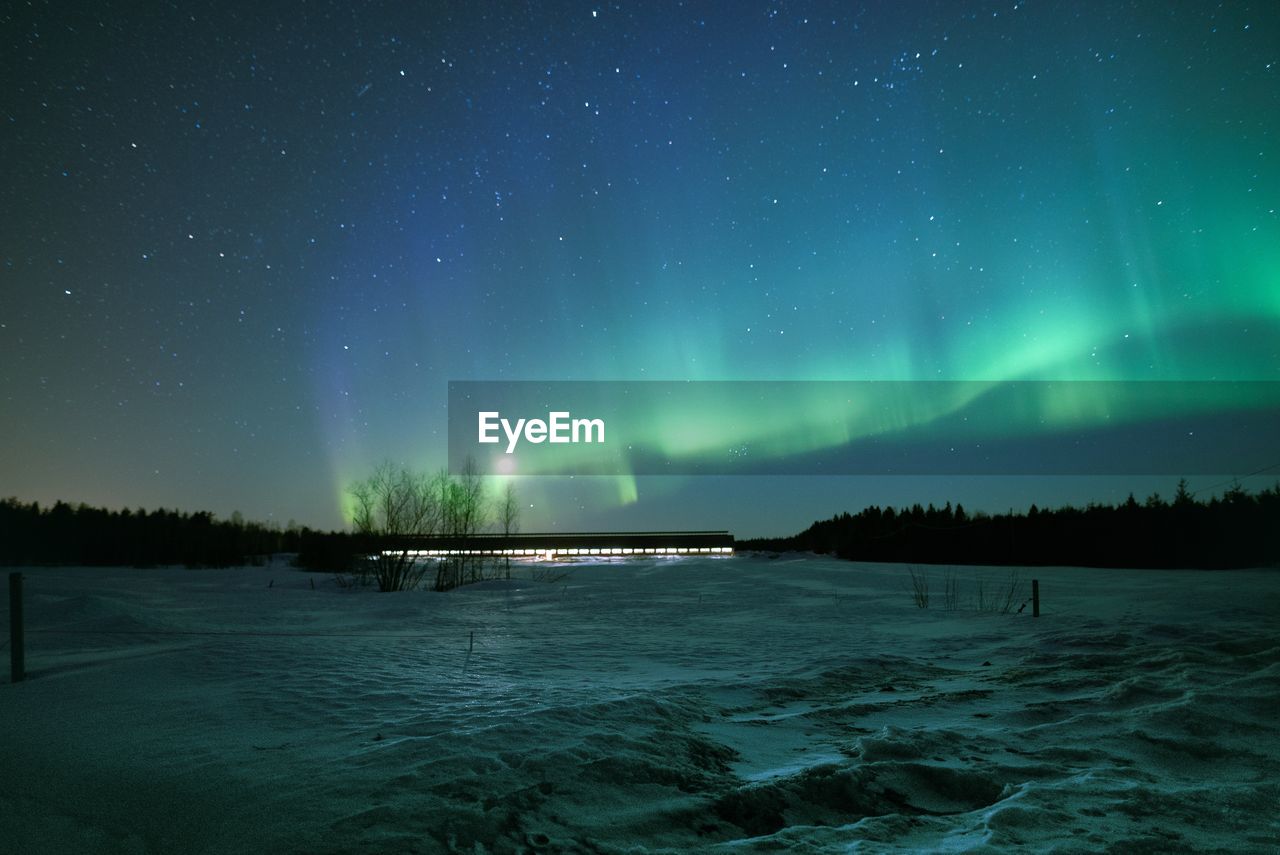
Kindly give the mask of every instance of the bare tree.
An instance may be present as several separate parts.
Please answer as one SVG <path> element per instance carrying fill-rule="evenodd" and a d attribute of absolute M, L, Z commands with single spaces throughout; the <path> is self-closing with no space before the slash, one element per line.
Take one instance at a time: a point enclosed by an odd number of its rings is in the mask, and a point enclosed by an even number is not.
<path fill-rule="evenodd" d="M 918 572 L 915 566 L 909 567 L 912 599 L 917 607 L 922 609 L 929 608 L 929 581 L 927 573 L 923 571 Z"/>
<path fill-rule="evenodd" d="M 959 607 L 960 600 L 959 587 L 959 581 L 954 569 L 948 569 L 945 574 L 944 581 L 944 606 L 947 611 L 956 611 Z"/>
<path fill-rule="evenodd" d="M 433 568 L 435 575 L 431 587 L 440 592 L 495 576 L 501 565 L 473 548 L 474 536 L 491 527 L 495 514 L 508 535 L 518 529 L 518 506 L 513 489 L 508 489 L 497 509 L 486 495 L 485 480 L 474 461 L 469 459 L 456 477 L 443 470 L 430 477 L 383 462 L 368 479 L 354 483 L 348 490 L 353 499 L 353 531 L 369 539 L 372 554 L 359 565 L 365 579 L 375 581 L 381 591 L 399 591 L 419 587 Z M 442 537 L 457 547 L 429 562 L 416 555 L 425 538 Z"/>
<path fill-rule="evenodd" d="M 349 490 L 354 501 L 353 518 L 353 531 L 369 538 L 376 551 L 366 559 L 365 566 L 376 581 L 380 591 L 400 591 L 418 587 L 427 569 L 413 554 L 412 537 L 437 534 L 442 521 L 440 492 L 431 481 L 405 467 L 396 467 L 388 461 L 380 465 L 368 479 L 354 483 Z"/>
<path fill-rule="evenodd" d="M 456 478 L 443 471 L 437 477 L 436 482 L 442 510 L 442 533 L 465 542 L 487 526 L 486 503 L 484 497 L 484 481 L 473 459 L 468 458 Z M 435 590 L 442 591 L 483 579 L 485 559 L 480 555 L 458 554 L 441 560 L 437 568 Z"/>
<path fill-rule="evenodd" d="M 498 513 L 504 536 L 508 539 L 512 535 L 519 532 L 519 503 L 513 480 L 507 480 L 500 501 Z M 504 558 L 504 563 L 506 579 L 510 579 L 510 556 Z M 510 549 L 509 541 L 504 543 L 504 549 Z"/>
<path fill-rule="evenodd" d="M 992 612 L 1003 614 L 1008 614 L 1014 611 L 1014 606 L 1022 596 L 1023 586 L 1020 574 L 1017 570 L 1011 570 L 1006 584 L 1002 586 L 990 584 L 981 578 L 978 583 L 978 595 L 977 606 L 979 611 Z"/>

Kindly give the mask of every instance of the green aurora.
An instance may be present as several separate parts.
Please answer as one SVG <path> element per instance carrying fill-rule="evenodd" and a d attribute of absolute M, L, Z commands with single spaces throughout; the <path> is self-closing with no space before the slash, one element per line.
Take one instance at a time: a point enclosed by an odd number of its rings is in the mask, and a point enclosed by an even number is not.
<path fill-rule="evenodd" d="M 198 507 L 324 527 L 343 524 L 344 489 L 384 458 L 432 469 L 446 462 L 448 382 L 496 380 L 973 381 L 975 390 L 1016 381 L 1280 381 L 1280 16 L 1271 6 L 921 2 L 857 7 L 845 3 L 601 6 L 549 3 L 521 11 L 444 5 L 433 16 L 395 3 L 304 13 L 231 3 L 201 13 L 110 11 L 87 5 L 15 12 L 6 59 L 5 163 L 0 388 L 13 423 L 0 457 L 6 494 L 109 505 Z M 784 533 L 831 512 L 873 503 L 960 500 L 971 508 L 1120 499 L 1129 491 L 1170 490 L 1176 477 L 1128 478 L 1118 460 L 1113 475 L 1072 478 L 754 477 L 519 477 L 526 529 L 728 527 L 743 535 Z M 820 400 L 730 415 L 708 400 L 704 416 L 659 413 L 637 430 L 666 454 L 694 454 L 736 443 L 774 461 L 836 447 L 860 436 L 944 424 L 973 400 L 920 400 L 890 417 L 856 419 Z M 1065 384 L 1026 418 L 1011 415 L 993 428 L 1033 438 L 1043 426 L 1135 422 L 1162 415 Z M 1256 400 L 1174 401 L 1177 412 L 1246 411 Z M 1280 464 L 1278 453 L 1194 482 L 1195 489 Z"/>

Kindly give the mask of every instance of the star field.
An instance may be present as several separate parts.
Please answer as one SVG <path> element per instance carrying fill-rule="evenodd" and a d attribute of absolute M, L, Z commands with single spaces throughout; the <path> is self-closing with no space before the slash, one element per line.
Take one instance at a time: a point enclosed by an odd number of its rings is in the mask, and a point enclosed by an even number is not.
<path fill-rule="evenodd" d="M 2 13 L 0 308 L 1 493 L 28 499 L 208 509 L 326 527 L 342 525 L 343 487 L 385 457 L 431 468 L 444 464 L 446 382 L 453 379 L 1118 379 L 1131 380 L 1280 379 L 1280 21 L 1272 4 L 832 3 L 306 3 L 296 4 L 28 4 Z M 526 479 L 526 528 L 727 527 L 744 534 L 779 534 L 848 506 L 960 499 L 970 508 L 1111 498 L 1158 483 L 1139 479 L 621 479 Z"/>

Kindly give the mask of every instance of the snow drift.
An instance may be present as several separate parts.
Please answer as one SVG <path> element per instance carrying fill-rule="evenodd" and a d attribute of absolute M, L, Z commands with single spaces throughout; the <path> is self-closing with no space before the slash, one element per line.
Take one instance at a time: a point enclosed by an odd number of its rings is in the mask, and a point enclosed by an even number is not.
<path fill-rule="evenodd" d="M 1061 851 L 1271 850 L 1280 845 L 1280 724 L 1280 575 L 1273 571 L 1191 572 L 1038 568 L 1045 614 L 997 614 L 973 609 L 977 583 L 1005 584 L 1007 569 L 959 567 L 960 609 L 914 607 L 906 568 L 793 557 L 743 556 L 583 563 L 554 585 L 518 577 L 446 593 L 377 594 L 279 566 L 218 571 L 39 568 L 26 571 L 28 682 L 0 685 L 0 839 L 14 852 L 545 852 L 1010 850 Z M 929 568 L 938 588 L 946 568 Z"/>

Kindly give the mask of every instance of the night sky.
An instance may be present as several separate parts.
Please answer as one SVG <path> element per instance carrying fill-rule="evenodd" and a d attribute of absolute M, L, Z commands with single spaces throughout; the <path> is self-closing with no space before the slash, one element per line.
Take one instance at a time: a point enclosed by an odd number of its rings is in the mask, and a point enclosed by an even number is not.
<path fill-rule="evenodd" d="M 1280 8 L 1273 3 L 1006 3 L 347 3 L 9 4 L 3 13 L 0 235 L 0 494 L 119 507 L 172 507 L 327 527 L 343 526 L 343 488 L 385 458 L 431 469 L 444 464 L 448 380 L 720 380 L 945 379 L 1280 380 Z M 990 510 L 1171 492 L 1176 477 L 632 477 L 520 479 L 525 530 L 731 527 L 739 535 L 789 534 L 816 518 L 870 504 L 955 501 Z"/>

